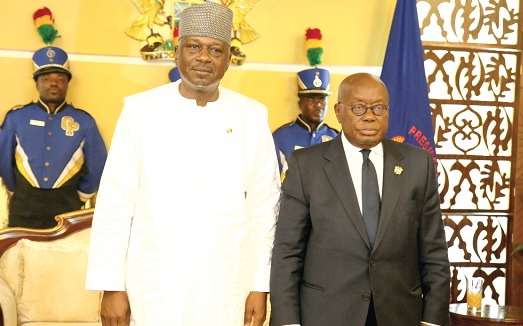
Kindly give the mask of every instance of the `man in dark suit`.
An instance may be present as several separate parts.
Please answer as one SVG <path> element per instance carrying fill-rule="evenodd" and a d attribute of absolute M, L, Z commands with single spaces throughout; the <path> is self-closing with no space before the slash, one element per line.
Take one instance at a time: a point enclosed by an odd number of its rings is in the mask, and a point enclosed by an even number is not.
<path fill-rule="evenodd" d="M 383 82 L 371 74 L 359 73 L 346 77 L 340 86 L 335 112 L 343 132 L 331 141 L 293 152 L 288 160 L 289 166 L 282 188 L 283 192 L 273 251 L 271 274 L 271 325 L 332 326 L 361 326 L 366 325 L 393 326 L 448 325 L 450 271 L 439 200 L 436 172 L 430 154 L 420 148 L 384 139 L 388 125 L 388 92 Z M 361 212 L 368 196 L 362 188 L 362 149 L 370 150 L 369 158 L 378 174 L 374 177 L 377 203 L 371 206 L 377 210 L 374 222 Z"/>

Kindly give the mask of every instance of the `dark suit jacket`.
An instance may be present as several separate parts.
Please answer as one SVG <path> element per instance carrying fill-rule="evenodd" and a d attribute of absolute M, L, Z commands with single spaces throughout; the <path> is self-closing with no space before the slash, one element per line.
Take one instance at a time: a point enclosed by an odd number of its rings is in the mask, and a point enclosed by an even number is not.
<path fill-rule="evenodd" d="M 276 232 L 271 271 L 271 326 L 298 324 L 304 326 L 364 326 L 372 292 L 378 325 L 419 326 L 421 321 L 442 325 L 449 325 L 450 267 L 439 203 L 438 186 L 433 162 L 429 153 L 417 147 L 388 140 L 383 140 L 384 164 L 381 213 L 375 246 L 371 249 L 344 152 L 340 134 L 335 140 L 293 152 L 288 161 L 289 167 L 282 188 L 283 192 Z"/>

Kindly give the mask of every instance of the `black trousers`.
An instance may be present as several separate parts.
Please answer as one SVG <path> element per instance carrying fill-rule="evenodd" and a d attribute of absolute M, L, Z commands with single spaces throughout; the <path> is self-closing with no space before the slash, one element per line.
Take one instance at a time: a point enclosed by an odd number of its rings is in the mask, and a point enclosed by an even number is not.
<path fill-rule="evenodd" d="M 58 224 L 55 218 L 56 215 L 81 209 L 83 203 L 80 199 L 78 194 L 76 185 L 67 185 L 60 188 L 52 189 L 45 189 L 37 188 L 25 183 L 19 182 L 16 186 L 13 196 L 10 201 L 9 206 L 9 227 L 22 227 L 38 229 L 52 228 Z"/>

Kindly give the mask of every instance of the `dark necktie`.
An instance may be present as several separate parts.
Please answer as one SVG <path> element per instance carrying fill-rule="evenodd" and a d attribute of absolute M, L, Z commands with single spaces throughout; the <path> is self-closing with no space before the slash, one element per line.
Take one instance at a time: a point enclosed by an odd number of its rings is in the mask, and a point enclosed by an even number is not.
<path fill-rule="evenodd" d="M 362 173 L 362 213 L 368 236 L 371 245 L 373 247 L 378 227 L 381 203 L 376 171 L 372 162 L 369 158 L 370 150 L 363 149 L 361 152 L 363 156 Z"/>

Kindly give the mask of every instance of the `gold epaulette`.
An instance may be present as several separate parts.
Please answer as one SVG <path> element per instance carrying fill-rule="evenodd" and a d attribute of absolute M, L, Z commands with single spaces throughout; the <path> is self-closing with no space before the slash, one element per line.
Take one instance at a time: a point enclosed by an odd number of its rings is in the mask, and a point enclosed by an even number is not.
<path fill-rule="evenodd" d="M 20 105 L 16 105 L 9 110 L 9 111 L 13 111 L 24 107 L 29 105 L 33 103 L 34 102 L 29 102 L 31 103 Z"/>

